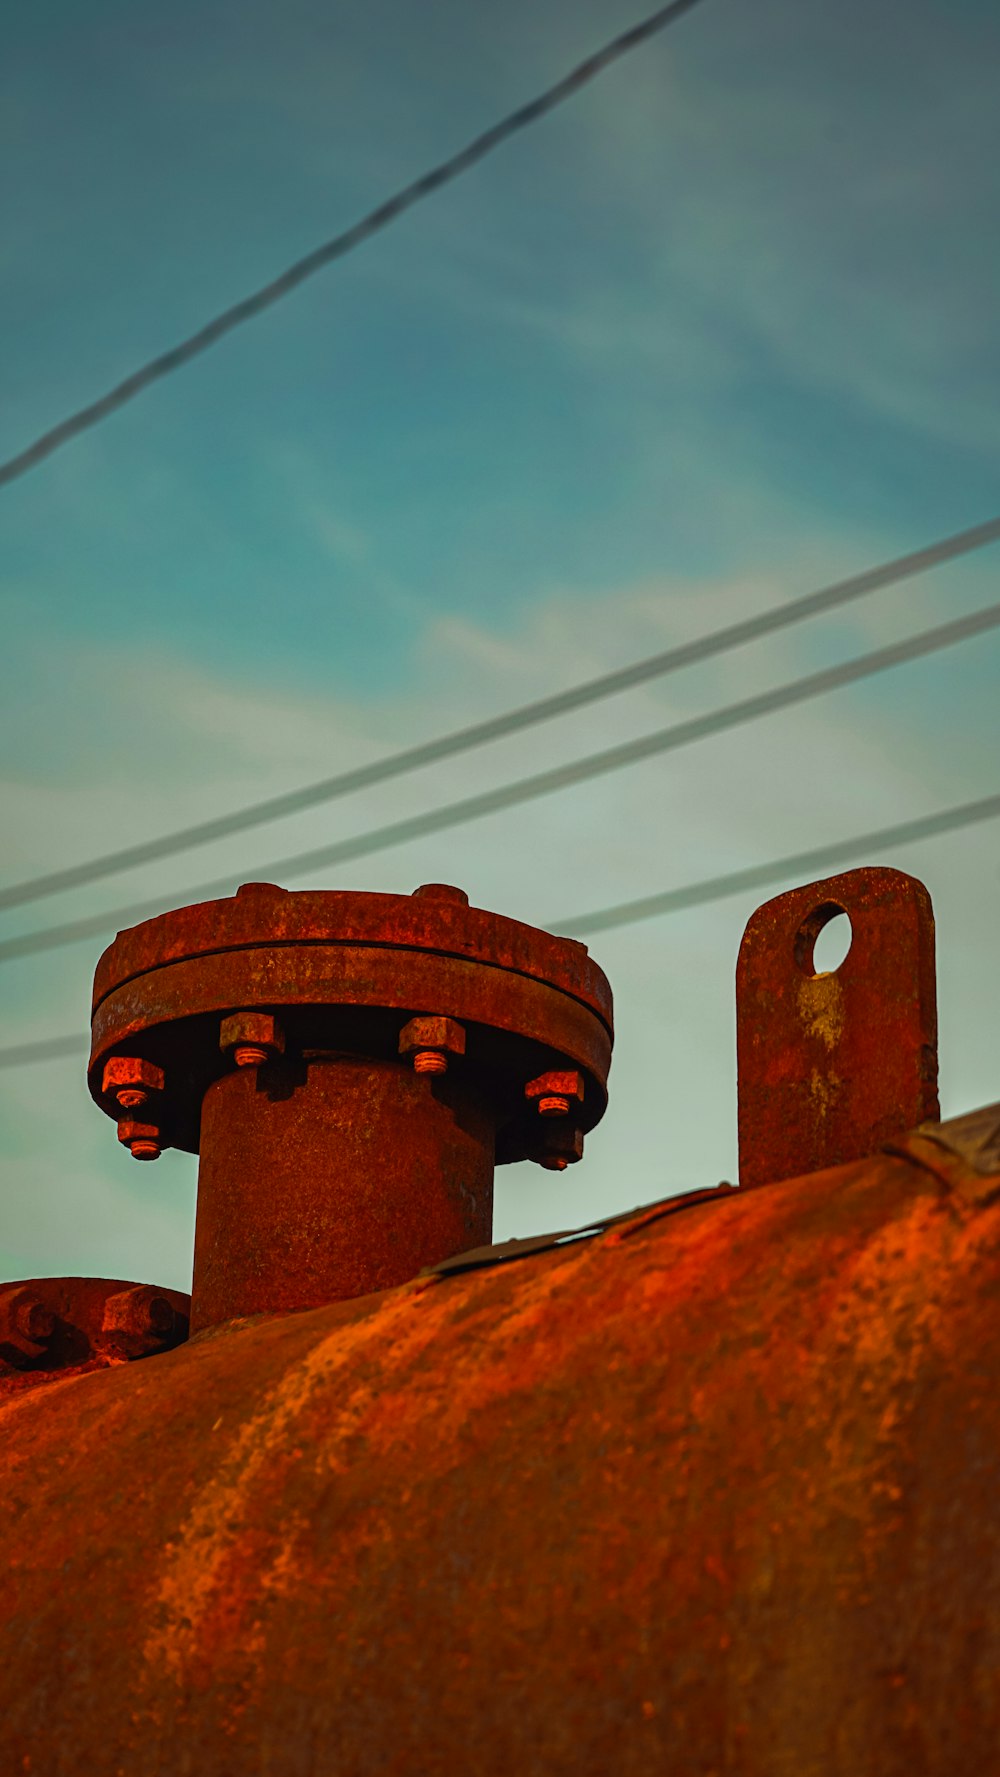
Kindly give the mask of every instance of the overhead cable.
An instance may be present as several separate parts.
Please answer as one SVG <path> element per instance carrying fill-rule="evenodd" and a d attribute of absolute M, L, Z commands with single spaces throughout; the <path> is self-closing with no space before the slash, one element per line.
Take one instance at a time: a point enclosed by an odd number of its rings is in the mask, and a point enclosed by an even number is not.
<path fill-rule="evenodd" d="M 193 848 L 367 788 L 571 712 L 612 695 L 724 653 L 779 630 L 834 609 L 1000 539 L 1000 516 L 826 587 L 549 696 L 317 782 L 211 819 L 0 889 L 0 911 L 98 880 L 140 865 Z"/>
<path fill-rule="evenodd" d="M 658 916 L 670 914 L 790 878 L 797 879 L 868 854 L 930 838 L 1000 816 L 1000 793 L 927 816 L 859 835 L 848 841 L 839 841 L 678 888 L 555 922 L 550 929 L 568 936 L 588 935 Z"/>
<path fill-rule="evenodd" d="M 255 873 L 268 878 L 291 877 L 352 860 L 513 807 L 715 735 L 982 634 L 1000 625 L 1000 603 L 946 624 L 713 711 L 518 780 L 380 826 L 372 830 L 272 862 Z M 155 898 L 0 940 L 0 962 L 62 946 L 110 932 L 164 911 L 164 895 Z M 242 877 L 234 872 L 185 892 L 187 902 L 229 894 Z"/>
<path fill-rule="evenodd" d="M 89 1052 L 89 1038 L 83 1034 L 63 1034 L 65 1035 L 0 1049 L 0 1069 L 65 1058 Z"/>
<path fill-rule="evenodd" d="M 923 840 L 1000 816 L 1000 793 L 939 812 L 812 849 L 607 908 L 550 922 L 549 929 L 568 936 L 589 935 L 652 917 L 667 915 L 727 898 L 736 894 L 848 862 L 855 858 Z M 82 1054 L 90 1047 L 84 1035 L 65 1035 L 33 1043 L 0 1049 L 0 1069 Z"/>
<path fill-rule="evenodd" d="M 539 95 L 474 138 L 462 149 L 395 193 L 350 227 L 301 258 L 265 286 L 225 310 L 174 347 L 155 357 L 98 399 L 81 408 L 0 465 L 0 486 L 24 474 L 78 434 L 98 424 L 154 383 L 209 349 L 228 333 L 256 317 L 334 261 L 348 254 L 437 190 L 449 184 L 513 136 L 562 104 L 617 60 L 650 39 L 696 5 L 699 0 L 674 0 L 617 36 Z"/>

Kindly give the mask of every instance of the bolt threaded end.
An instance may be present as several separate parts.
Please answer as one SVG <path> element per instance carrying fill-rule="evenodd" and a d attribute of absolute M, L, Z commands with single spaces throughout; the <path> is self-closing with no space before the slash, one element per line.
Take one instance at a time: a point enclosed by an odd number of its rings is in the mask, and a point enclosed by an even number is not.
<path fill-rule="evenodd" d="M 538 1111 L 541 1116 L 550 1117 L 568 1115 L 570 1107 L 569 1099 L 561 1095 L 551 1094 L 541 1097 L 538 1101 Z"/>
<path fill-rule="evenodd" d="M 414 1052 L 413 1060 L 414 1072 L 421 1074 L 443 1074 L 447 1071 L 448 1063 L 447 1055 L 443 1052 L 434 1050 L 423 1050 Z"/>
<path fill-rule="evenodd" d="M 238 1067 L 255 1067 L 264 1065 L 269 1057 L 269 1050 L 261 1045 L 243 1044 L 237 1046 L 233 1052 L 234 1061 Z"/>
<path fill-rule="evenodd" d="M 130 1150 L 133 1158 L 142 1161 L 151 1161 L 160 1158 L 161 1148 L 155 1141 L 147 1138 L 137 1138 L 130 1143 Z"/>
<path fill-rule="evenodd" d="M 540 1157 L 540 1163 L 543 1169 L 560 1172 L 567 1169 L 568 1161 L 562 1155 L 552 1154 L 547 1154 Z"/>

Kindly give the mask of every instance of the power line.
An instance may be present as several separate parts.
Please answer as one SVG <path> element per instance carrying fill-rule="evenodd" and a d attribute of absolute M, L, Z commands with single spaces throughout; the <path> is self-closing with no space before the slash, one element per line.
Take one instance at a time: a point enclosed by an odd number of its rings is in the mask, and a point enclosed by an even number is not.
<path fill-rule="evenodd" d="M 105 394 L 41 435 L 29 446 L 0 465 L 0 486 L 22 475 L 81 432 L 98 424 L 147 388 L 216 344 L 221 338 L 285 297 L 310 277 L 358 247 L 437 190 L 450 183 L 515 135 L 570 98 L 616 61 L 651 38 L 697 4 L 699 0 L 674 0 L 619 35 L 542 93 L 477 136 L 461 150 L 394 194 L 350 227 L 312 251 L 256 292 L 225 310 L 174 347 L 154 358 Z"/>
<path fill-rule="evenodd" d="M 1000 539 L 999 517 L 799 598 L 539 700 L 276 797 L 0 890 L 0 909 L 10 908 L 214 841 L 386 781 L 578 709 L 828 611 Z"/>
<path fill-rule="evenodd" d="M 946 810 L 823 846 L 597 911 L 552 922 L 547 929 L 569 936 L 589 935 L 652 917 L 666 915 L 726 898 L 737 893 L 843 863 L 871 851 L 889 849 L 946 833 L 1000 816 L 1000 793 Z M 64 1035 L 30 1044 L 0 1049 L 0 1069 L 82 1053 L 89 1048 L 83 1035 Z"/>
<path fill-rule="evenodd" d="M 0 1069 L 64 1058 L 89 1051 L 89 1039 L 83 1034 L 66 1034 L 22 1045 L 0 1049 Z"/>
<path fill-rule="evenodd" d="M 676 749 L 935 652 L 1000 626 L 1000 603 L 941 626 L 708 713 L 492 789 L 269 864 L 258 874 L 284 878 L 345 862 L 492 814 Z M 0 941 L 0 961 L 33 954 L 106 933 L 164 911 L 163 895 L 152 899 L 30 932 Z M 187 900 L 208 899 L 231 892 L 239 877 L 232 874 L 187 891 Z"/>
<path fill-rule="evenodd" d="M 859 855 L 915 842 L 1000 816 L 1000 793 L 931 815 L 788 856 L 677 889 L 670 890 L 558 922 L 550 929 L 569 936 L 588 935 L 653 917 L 673 913 L 788 878 L 846 862 Z"/>

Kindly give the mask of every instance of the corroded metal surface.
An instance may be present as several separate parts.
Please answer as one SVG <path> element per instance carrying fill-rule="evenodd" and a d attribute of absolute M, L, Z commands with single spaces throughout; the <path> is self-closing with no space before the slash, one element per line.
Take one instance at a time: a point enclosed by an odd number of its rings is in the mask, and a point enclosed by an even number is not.
<path fill-rule="evenodd" d="M 247 884 L 231 899 L 182 908 L 122 933 L 101 959 L 95 975 L 90 1089 L 96 1101 L 112 1116 L 118 1108 L 102 1083 L 111 1056 L 135 1055 L 162 1068 L 167 1079 L 163 1115 L 174 1145 L 197 1152 L 199 1096 L 228 1065 L 220 1053 L 219 1020 L 236 1010 L 285 1008 L 300 1050 L 349 1047 L 397 1059 L 400 1029 L 415 1015 L 448 1016 L 472 1028 L 468 1061 L 495 1074 L 517 1077 L 516 1110 L 524 1079 L 568 1060 L 584 1072 L 587 1088 L 582 1127 L 591 1128 L 605 1109 L 612 1026 L 611 988 L 583 945 L 469 906 L 461 890 L 430 884 L 408 896 L 332 891 L 286 892 L 271 885 Z"/>
<path fill-rule="evenodd" d="M 1000 1395 L 1000 1106 L 944 1127 L 936 1122 L 932 914 L 925 890 L 897 872 L 865 870 L 779 897 L 750 921 L 738 966 L 742 1179 L 769 1189 L 694 1192 L 567 1235 L 488 1246 L 494 1154 L 568 1166 L 604 1107 L 611 1032 L 608 985 L 582 947 L 469 908 L 461 891 L 433 884 L 411 897 L 286 893 L 264 884 L 123 933 L 97 970 L 90 1089 L 137 1158 L 154 1159 L 167 1141 L 201 1150 L 192 1341 L 175 1293 L 103 1280 L 38 1280 L 0 1290 L 0 1571 L 5 1575 L 0 1697 L 0 1772 L 128 1777 L 648 1777 L 956 1777 L 992 1769 L 1000 1736 Z M 811 947 L 824 920 L 848 910 L 855 942 L 837 974 L 816 974 Z"/>
<path fill-rule="evenodd" d="M 736 965 L 740 1180 L 744 1188 L 861 1158 L 925 1119 L 937 1119 L 937 1035 L 933 913 L 928 892 L 920 882 L 892 868 L 863 868 L 791 891 L 765 904 L 749 919 Z M 851 920 L 852 943 L 837 971 L 816 973 L 812 947 L 828 920 L 845 911 Z"/>
<path fill-rule="evenodd" d="M 473 1777 L 648 1777 L 651 1772 L 748 1777 L 952 1777 L 994 1770 L 1000 1737 L 1000 1185 L 924 1134 L 888 1155 L 757 1191 L 725 1191 L 666 1218 L 649 1209 L 594 1239 L 297 1315 L 220 1328 L 163 1357 L 37 1390 L 0 1410 L 1 1552 L 7 1630 L 0 1676 L 0 1768 L 59 1777 L 94 1771 L 122 1777 Z"/>
<path fill-rule="evenodd" d="M 153 1161 L 168 1144 L 201 1154 L 191 1327 L 197 1329 L 239 1315 L 307 1307 L 392 1286 L 434 1260 L 490 1240 L 494 1163 L 528 1157 L 559 1170 L 582 1157 L 584 1135 L 605 1112 L 611 1049 L 611 989 L 583 945 L 471 907 L 463 890 L 427 884 L 410 896 L 322 891 L 290 893 L 268 884 L 248 884 L 230 899 L 179 909 L 123 933 L 102 957 L 95 976 L 90 1090 L 135 1158 Z M 578 1083 L 564 1102 L 532 1100 L 525 1087 L 547 1071 Z"/>
<path fill-rule="evenodd" d="M 423 1077 L 407 1067 L 346 1055 L 330 1061 L 313 1060 L 298 1070 L 274 1067 L 264 1083 L 251 1068 L 226 1073 L 209 1088 L 203 1103 L 192 1309 L 193 1330 L 247 1313 L 274 1312 L 361 1295 L 411 1277 L 428 1263 L 491 1238 L 495 1121 L 488 1103 L 466 1080 Z"/>
<path fill-rule="evenodd" d="M 333 890 L 287 891 L 274 884 L 246 883 L 234 897 L 180 908 L 124 931 L 101 957 L 95 977 L 94 1006 L 138 976 L 199 955 L 262 945 L 341 944 L 376 949 L 402 947 L 476 959 L 488 954 L 497 966 L 552 984 L 582 1000 L 610 1024 L 611 998 L 607 981 L 581 941 L 551 935 L 512 919 L 470 906 L 465 892 L 447 884 L 425 884 L 412 895 Z"/>

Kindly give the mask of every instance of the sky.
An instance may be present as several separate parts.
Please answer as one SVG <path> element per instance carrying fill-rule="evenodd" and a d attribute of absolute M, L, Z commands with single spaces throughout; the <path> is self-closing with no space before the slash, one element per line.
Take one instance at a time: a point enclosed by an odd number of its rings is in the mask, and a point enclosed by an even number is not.
<path fill-rule="evenodd" d="M 2 883 L 8 883 L 278 793 L 643 657 L 997 514 L 998 14 L 985 0 L 709 0 L 469 174 L 202 358 L 0 492 Z M 11 0 L 0 72 L 0 455 L 6 456 L 370 208 L 641 16 L 617 0 L 369 1 Z M 308 885 L 408 892 L 426 879 L 460 883 L 475 903 L 549 928 L 598 908 L 892 824 L 1000 790 L 999 640 L 993 634 L 633 769 L 310 878 Z M 497 1173 L 495 1238 L 531 1234 L 736 1176 L 734 963 L 743 926 L 766 891 L 600 934 L 590 946 L 615 990 L 617 1036 L 609 1109 L 580 1166 L 558 1177 L 525 1164 Z M 151 896 L 181 906 L 203 880 L 267 878 L 269 861 L 646 732 L 995 602 L 1000 544 L 826 617 L 394 783 L 2 916 L 0 937 Z M 87 1095 L 80 1059 L 0 1072 L 0 1277 L 97 1274 L 189 1287 L 197 1161 L 175 1152 L 136 1167 Z M 999 821 L 857 861 L 892 864 L 925 880 L 937 912 L 943 1114 L 997 1100 Z M 0 964 L 0 1048 L 87 1028 L 90 985 L 103 938 Z"/>

